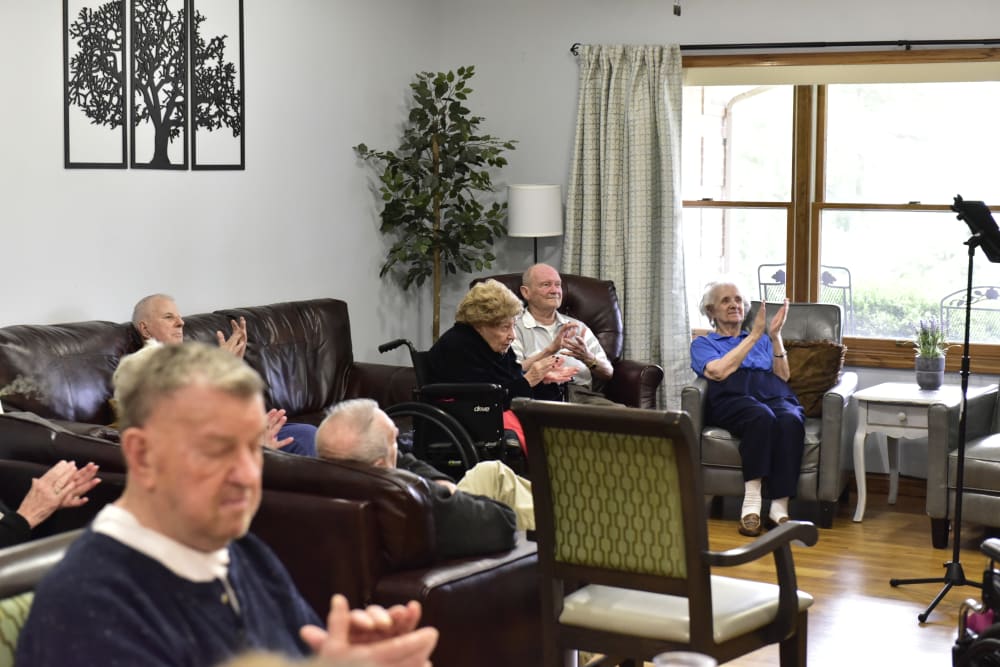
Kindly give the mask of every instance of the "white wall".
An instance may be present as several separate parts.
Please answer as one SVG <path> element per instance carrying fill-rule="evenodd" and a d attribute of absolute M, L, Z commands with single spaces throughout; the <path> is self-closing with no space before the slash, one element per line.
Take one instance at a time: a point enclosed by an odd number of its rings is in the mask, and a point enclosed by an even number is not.
<path fill-rule="evenodd" d="M 0 325 L 96 319 L 126 321 L 137 298 L 156 290 L 173 293 L 184 312 L 325 296 L 341 298 L 350 303 L 357 357 L 376 360 L 376 344 L 398 335 L 410 335 L 411 321 L 419 315 L 418 303 L 376 276 L 383 253 L 367 171 L 350 148 L 359 142 L 386 146 L 395 140 L 404 110 L 406 88 L 415 70 L 434 67 L 433 17 L 411 0 L 281 0 L 246 0 L 246 172 L 201 172 L 65 170 L 62 164 L 62 2 L 0 2 L 0 222 L 4 278 L 0 312 Z"/>
<path fill-rule="evenodd" d="M 385 245 L 380 236 L 370 173 L 349 148 L 359 142 L 387 148 L 397 145 L 410 80 L 416 71 L 475 64 L 471 108 L 486 118 L 485 131 L 521 142 L 496 182 L 566 182 L 575 121 L 577 65 L 568 50 L 572 43 L 681 43 L 994 37 L 980 26 L 1000 26 L 1000 2 L 981 0 L 947 4 L 925 0 L 845 0 L 835 3 L 801 0 L 683 0 L 683 16 L 673 17 L 671 0 L 281 0 L 246 0 L 247 172 L 86 171 L 62 169 L 62 3 L 6 0 L 0 4 L 0 232 L 4 271 L 0 324 L 93 319 L 125 320 L 135 299 L 152 291 L 171 291 L 186 312 L 322 296 L 342 298 L 350 304 L 357 357 L 378 361 L 377 343 L 402 335 L 428 346 L 430 318 L 427 295 L 406 294 L 377 276 Z M 531 239 L 506 239 L 499 244 L 497 272 L 522 269 L 531 259 Z M 469 276 L 450 280 L 442 320 L 446 327 Z M 560 239 L 541 239 L 540 257 L 558 264 Z M 402 352 L 384 361 L 403 361 Z"/>

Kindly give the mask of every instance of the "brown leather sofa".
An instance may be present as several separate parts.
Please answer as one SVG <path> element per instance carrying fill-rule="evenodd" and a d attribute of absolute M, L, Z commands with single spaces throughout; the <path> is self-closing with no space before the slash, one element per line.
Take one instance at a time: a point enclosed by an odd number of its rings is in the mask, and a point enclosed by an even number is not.
<path fill-rule="evenodd" d="M 353 605 L 418 599 L 424 606 L 423 622 L 441 629 L 440 644 L 432 657 L 435 665 L 535 665 L 541 663 L 535 545 L 522 539 L 512 551 L 484 557 L 441 562 L 435 559 L 434 527 L 426 481 L 407 473 L 304 458 L 275 451 L 265 452 L 263 499 L 251 529 L 270 544 L 289 570 L 306 599 L 324 616 L 333 592 L 345 593 Z M 99 463 L 103 482 L 90 494 L 91 502 L 80 508 L 60 511 L 36 531 L 37 538 L 85 526 L 101 507 L 119 496 L 124 484 L 124 464 L 120 450 L 100 425 L 110 422 L 110 377 L 122 356 L 140 347 L 131 325 L 107 322 L 85 322 L 59 325 L 0 327 L 0 387 L 20 376 L 29 378 L 42 390 L 36 395 L 3 397 L 5 414 L 0 415 L 0 499 L 15 507 L 35 477 L 60 458 Z M 185 318 L 188 338 L 213 341 L 217 329 L 227 330 L 229 318 L 245 316 L 250 340 L 245 359 L 261 373 L 268 385 L 267 403 L 287 409 L 293 420 L 318 423 L 328 405 L 351 397 L 370 397 L 387 406 L 409 397 L 414 380 L 411 368 L 354 362 L 345 302 L 324 299 L 220 311 Z"/>
<path fill-rule="evenodd" d="M 616 289 L 613 281 L 562 273 L 563 299 L 559 312 L 579 320 L 588 326 L 598 339 L 614 369 L 613 377 L 602 389 L 605 396 L 611 400 L 628 406 L 653 409 L 657 408 L 657 393 L 664 376 L 663 368 L 655 364 L 624 359 L 624 326 Z M 472 284 L 491 278 L 499 281 L 521 297 L 522 273 L 511 273 L 473 279 Z"/>

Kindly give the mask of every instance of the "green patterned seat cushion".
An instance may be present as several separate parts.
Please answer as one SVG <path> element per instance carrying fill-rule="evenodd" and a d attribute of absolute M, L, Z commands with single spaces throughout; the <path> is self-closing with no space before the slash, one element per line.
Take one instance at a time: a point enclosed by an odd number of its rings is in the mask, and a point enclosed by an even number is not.
<path fill-rule="evenodd" d="M 18 634 L 23 626 L 28 616 L 34 593 L 31 591 L 0 600 L 0 667 L 13 667 Z"/>

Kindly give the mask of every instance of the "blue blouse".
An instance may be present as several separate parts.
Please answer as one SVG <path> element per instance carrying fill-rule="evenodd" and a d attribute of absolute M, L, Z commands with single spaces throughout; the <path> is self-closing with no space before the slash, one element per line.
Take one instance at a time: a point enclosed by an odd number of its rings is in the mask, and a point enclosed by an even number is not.
<path fill-rule="evenodd" d="M 713 332 L 695 339 L 691 344 L 690 354 L 691 358 L 691 367 L 699 377 L 704 377 L 704 369 L 709 362 L 719 359 L 736 347 L 749 335 L 749 331 L 743 331 L 737 336 L 726 336 Z M 773 347 L 769 336 L 763 334 L 743 361 L 740 368 L 769 371 L 773 371 Z"/>

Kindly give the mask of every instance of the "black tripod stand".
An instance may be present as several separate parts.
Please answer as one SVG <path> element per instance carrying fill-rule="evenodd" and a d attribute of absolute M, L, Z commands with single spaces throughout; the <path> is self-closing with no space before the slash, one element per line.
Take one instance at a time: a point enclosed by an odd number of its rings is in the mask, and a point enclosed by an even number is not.
<path fill-rule="evenodd" d="M 958 215 L 958 219 L 965 221 L 974 234 L 964 243 L 968 246 L 968 281 L 967 285 L 964 340 L 961 370 L 961 385 L 962 399 L 958 432 L 957 465 L 953 527 L 953 559 L 945 564 L 944 577 L 908 579 L 890 579 L 890 586 L 929 583 L 944 583 L 943 587 L 924 612 L 918 615 L 919 622 L 924 623 L 931 613 L 952 587 L 968 585 L 982 587 L 979 583 L 967 579 L 960 561 L 962 506 L 964 480 L 969 368 L 970 326 L 975 248 L 982 247 L 990 262 L 1000 262 L 1000 230 L 983 202 L 967 202 L 957 195 L 952 208 Z"/>

